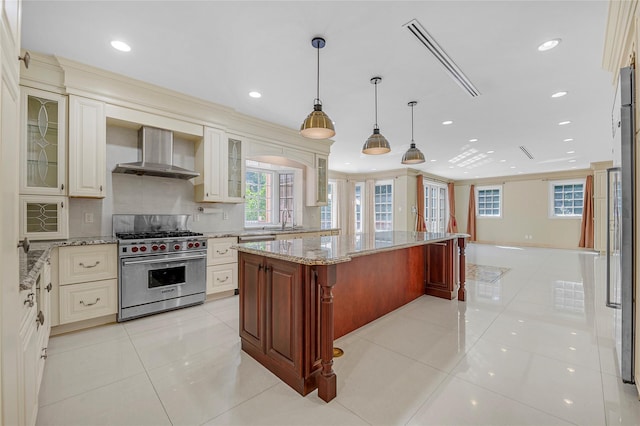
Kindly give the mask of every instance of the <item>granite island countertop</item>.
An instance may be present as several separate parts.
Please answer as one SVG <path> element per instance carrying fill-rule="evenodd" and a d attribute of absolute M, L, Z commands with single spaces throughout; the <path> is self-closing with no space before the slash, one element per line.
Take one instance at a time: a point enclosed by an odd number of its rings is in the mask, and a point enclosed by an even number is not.
<path fill-rule="evenodd" d="M 100 237 L 86 237 L 74 238 L 63 240 L 39 241 L 31 242 L 29 252 L 25 253 L 20 249 L 19 262 L 19 279 L 20 291 L 29 290 L 33 287 L 44 264 L 50 258 L 51 250 L 55 247 L 106 244 L 118 243 L 115 237 L 98 236 Z"/>
<path fill-rule="evenodd" d="M 250 228 L 241 230 L 227 231 L 203 232 L 203 235 L 207 238 L 243 237 L 246 236 L 273 235 L 299 234 L 302 233 L 327 232 L 338 231 L 341 229 L 339 228 L 324 229 L 318 228 L 299 227 L 282 229 L 281 227 L 264 227 L 262 228 Z"/>
<path fill-rule="evenodd" d="M 243 252 L 270 257 L 306 265 L 327 265 L 348 262 L 354 257 L 450 240 L 456 238 L 467 238 L 468 234 L 461 234 L 401 231 L 385 231 L 382 232 L 307 238 L 291 240 L 282 240 L 244 243 L 231 246 L 237 250 Z"/>

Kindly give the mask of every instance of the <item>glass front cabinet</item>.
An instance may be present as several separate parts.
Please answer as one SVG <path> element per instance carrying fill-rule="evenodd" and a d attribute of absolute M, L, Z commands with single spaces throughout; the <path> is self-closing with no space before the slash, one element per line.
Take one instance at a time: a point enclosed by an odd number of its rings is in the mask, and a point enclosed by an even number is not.
<path fill-rule="evenodd" d="M 328 156 L 319 154 L 315 154 L 315 168 L 307 170 L 307 206 L 323 206 L 327 205 L 328 199 Z"/>
<path fill-rule="evenodd" d="M 61 95 L 34 89 L 22 87 L 21 143 L 20 194 L 55 195 L 66 195 L 66 168 L 65 164 L 66 152 L 66 97 Z"/>
<path fill-rule="evenodd" d="M 227 166 L 226 170 L 227 188 L 227 202 L 233 202 L 240 203 L 244 202 L 245 194 L 245 167 L 243 146 L 243 142 L 236 137 L 232 136 L 228 137 L 227 149 Z"/>
<path fill-rule="evenodd" d="M 27 237 L 33 240 L 68 239 L 68 202 L 66 197 L 56 196 L 21 195 L 20 198 L 20 214 L 21 220 L 20 239 Z"/>

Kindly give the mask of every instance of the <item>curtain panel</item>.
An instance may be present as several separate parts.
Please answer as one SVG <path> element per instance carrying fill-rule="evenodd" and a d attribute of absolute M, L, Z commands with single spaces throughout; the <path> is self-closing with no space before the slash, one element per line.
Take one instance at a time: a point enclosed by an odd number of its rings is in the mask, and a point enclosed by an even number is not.
<path fill-rule="evenodd" d="M 594 226 L 593 219 L 594 221 L 593 208 L 593 175 L 586 176 L 585 190 L 583 196 L 583 200 L 584 200 L 581 227 L 581 234 L 579 243 L 579 247 L 588 248 L 594 248 Z"/>
<path fill-rule="evenodd" d="M 449 212 L 449 218 L 447 228 L 448 233 L 458 233 L 457 222 L 455 216 L 455 203 L 454 182 L 449 182 L 448 185 L 448 190 Z"/>
<path fill-rule="evenodd" d="M 475 184 L 470 186 L 469 200 L 469 204 L 467 224 L 467 232 L 470 236 L 468 241 L 476 241 L 476 217 L 475 210 L 476 212 L 475 191 Z"/>
<path fill-rule="evenodd" d="M 415 230 L 418 232 L 427 232 L 427 229 L 424 216 L 425 212 L 424 205 L 425 200 L 424 195 L 424 180 L 422 175 L 418 175 L 417 178 L 417 203 L 416 201 L 417 208 Z"/>

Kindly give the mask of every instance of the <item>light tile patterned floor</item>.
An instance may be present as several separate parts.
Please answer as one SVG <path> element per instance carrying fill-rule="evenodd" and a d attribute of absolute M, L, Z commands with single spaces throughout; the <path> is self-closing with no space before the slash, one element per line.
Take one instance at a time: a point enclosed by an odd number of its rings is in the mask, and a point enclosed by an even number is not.
<path fill-rule="evenodd" d="M 521 249 L 470 244 L 466 254 L 469 263 L 512 269 L 494 282 L 468 281 L 468 301 L 464 303 L 425 296 L 336 341 L 346 354 L 333 364 L 338 376 L 338 397 L 327 405 L 314 393 L 303 398 L 240 350 L 238 334 L 238 299 L 233 297 L 182 310 L 52 338 L 40 398 L 38 425 L 280 425 L 453 424 L 511 425 L 520 424 L 640 425 L 640 405 L 633 385 L 624 385 L 617 376 L 612 330 L 613 312 L 604 306 L 604 258 L 585 252 L 531 248 Z"/>

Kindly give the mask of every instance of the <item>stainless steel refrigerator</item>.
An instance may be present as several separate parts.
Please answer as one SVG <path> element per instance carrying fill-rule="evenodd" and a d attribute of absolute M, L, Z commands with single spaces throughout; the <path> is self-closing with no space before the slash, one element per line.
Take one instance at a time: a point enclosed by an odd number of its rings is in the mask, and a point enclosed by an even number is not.
<path fill-rule="evenodd" d="M 620 114 L 618 122 L 614 122 L 614 145 L 614 152 L 619 148 L 620 167 L 615 167 L 607 170 L 607 223 L 609 227 L 607 234 L 607 287 L 606 302 L 608 307 L 614 308 L 616 352 L 622 380 L 628 383 L 634 383 L 634 341 L 635 319 L 634 292 L 634 210 L 635 188 L 635 151 L 634 128 L 633 68 L 621 68 L 620 73 L 619 90 Z"/>

